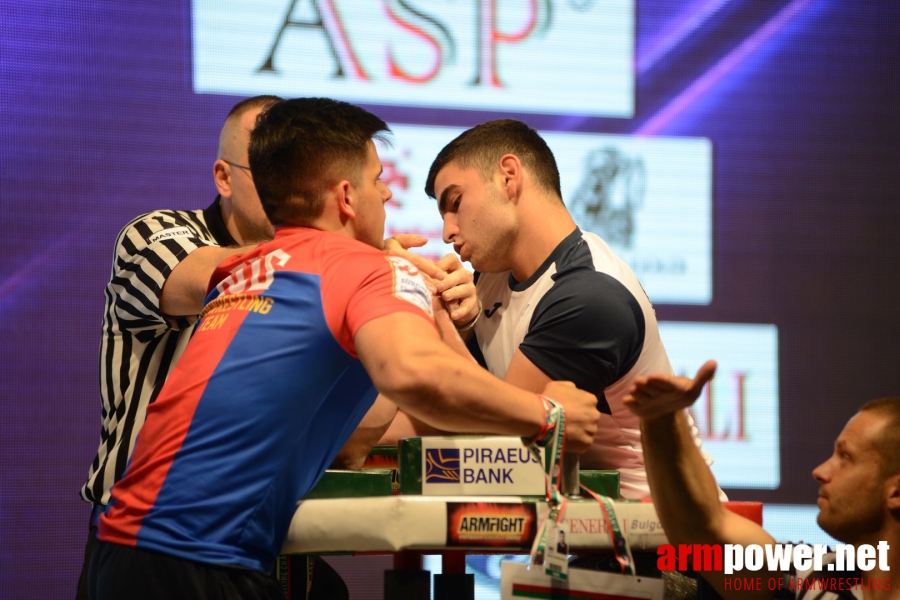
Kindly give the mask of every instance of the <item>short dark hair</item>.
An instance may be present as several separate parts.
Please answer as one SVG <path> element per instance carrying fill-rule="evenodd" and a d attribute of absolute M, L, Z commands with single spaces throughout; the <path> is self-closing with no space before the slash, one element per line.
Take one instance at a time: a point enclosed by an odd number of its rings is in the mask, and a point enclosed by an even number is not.
<path fill-rule="evenodd" d="M 883 459 L 882 463 L 883 467 L 882 474 L 886 476 L 890 476 L 900 473 L 900 397 L 886 397 L 869 401 L 860 408 L 858 412 L 872 412 L 887 418 L 887 423 L 882 430 L 882 434 L 876 441 L 876 446 Z"/>
<path fill-rule="evenodd" d="M 390 130 L 383 120 L 363 109 L 347 103 L 325 98 L 302 98 L 281 101 L 261 113 L 257 125 L 250 135 L 249 161 L 257 191 L 267 217 L 274 226 L 307 225 L 322 214 L 326 190 L 343 179 L 357 182 L 367 157 L 367 143 L 373 139 L 385 140 Z"/>
<path fill-rule="evenodd" d="M 548 192 L 554 193 L 562 201 L 559 171 L 552 151 L 536 131 L 523 122 L 512 119 L 498 119 L 481 124 L 464 132 L 444 147 L 436 157 L 430 168 L 426 182 L 425 191 L 428 196 L 435 198 L 435 180 L 439 172 L 451 162 L 455 162 L 461 168 L 475 167 L 484 181 L 490 180 L 496 166 L 505 154 L 514 154 L 532 174 L 537 184 Z"/>

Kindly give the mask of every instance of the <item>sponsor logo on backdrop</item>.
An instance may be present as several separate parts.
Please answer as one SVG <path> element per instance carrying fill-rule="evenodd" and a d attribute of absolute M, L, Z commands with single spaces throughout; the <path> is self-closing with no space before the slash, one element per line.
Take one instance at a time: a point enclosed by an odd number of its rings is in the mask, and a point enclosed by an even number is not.
<path fill-rule="evenodd" d="M 602 237 L 622 259 L 632 267 L 653 303 L 706 304 L 712 300 L 712 255 L 711 194 L 712 148 L 709 141 L 701 138 L 652 138 L 574 133 L 541 132 L 556 157 L 561 177 L 563 197 L 579 226 Z M 425 179 L 435 155 L 463 129 L 452 128 L 394 125 L 394 146 L 378 148 L 381 159 L 391 165 L 390 175 L 403 185 L 392 187 L 395 203 L 387 207 L 387 235 L 410 232 L 426 236 L 430 243 L 417 251 L 435 259 L 453 250 L 442 241 L 442 222 L 435 202 L 424 195 Z"/>
<path fill-rule="evenodd" d="M 589 152 L 584 162 L 584 169 L 581 182 L 569 202 L 570 211 L 580 226 L 599 234 L 607 243 L 629 249 L 633 248 L 636 223 L 636 212 L 643 204 L 646 186 L 646 174 L 643 160 L 639 157 L 626 156 L 615 147 L 602 147 Z"/>
<path fill-rule="evenodd" d="M 447 539 L 447 546 L 488 545 L 525 548 L 530 546 L 535 534 L 536 513 L 534 504 L 468 503 L 448 502 L 447 507 L 448 530 Z"/>
<path fill-rule="evenodd" d="M 747 427 L 746 383 L 754 374 L 749 371 L 738 368 L 721 373 L 714 385 L 709 385 L 704 389 L 700 399 L 690 410 L 695 422 L 700 424 L 699 433 L 700 438 L 706 440 L 745 442 L 751 439 Z M 725 418 L 720 418 L 720 410 Z"/>
<path fill-rule="evenodd" d="M 416 0 L 192 0 L 194 86 L 195 92 L 236 94 L 277 93 L 287 96 L 329 96 L 353 102 L 546 113 L 575 113 L 600 116 L 631 117 L 634 111 L 634 0 L 524 0 L 513 2 L 490 0 L 458 0 L 452 3 Z"/>
<path fill-rule="evenodd" d="M 718 366 L 716 376 L 690 410 L 703 442 L 703 450 L 715 458 L 712 469 L 720 486 L 774 489 L 780 484 L 780 459 L 778 375 L 778 330 L 772 325 L 713 323 L 682 323 L 660 322 L 660 333 L 675 372 L 690 377 L 702 363 L 711 358 L 717 359 Z"/>

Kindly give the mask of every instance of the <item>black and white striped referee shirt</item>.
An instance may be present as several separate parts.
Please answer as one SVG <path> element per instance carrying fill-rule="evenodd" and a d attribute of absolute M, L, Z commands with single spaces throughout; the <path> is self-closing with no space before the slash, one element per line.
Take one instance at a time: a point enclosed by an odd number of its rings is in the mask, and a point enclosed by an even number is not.
<path fill-rule="evenodd" d="M 144 422 L 147 406 L 155 400 L 171 370 L 185 349 L 198 317 L 167 317 L 161 313 L 159 302 L 164 282 L 174 268 L 195 249 L 207 246 L 236 246 L 222 219 L 218 199 L 205 210 L 184 211 L 162 210 L 142 215 L 126 225 L 117 238 L 110 280 L 105 291 L 105 304 L 100 352 L 100 384 L 102 407 L 101 442 L 80 495 L 86 500 L 98 504 L 107 504 L 113 483 L 122 476 L 139 430 Z"/>

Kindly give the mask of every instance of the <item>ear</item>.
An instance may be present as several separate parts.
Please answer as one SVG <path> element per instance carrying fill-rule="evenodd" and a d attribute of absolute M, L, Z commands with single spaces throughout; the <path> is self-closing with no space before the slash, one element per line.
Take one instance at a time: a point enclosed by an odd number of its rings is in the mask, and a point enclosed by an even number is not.
<path fill-rule="evenodd" d="M 214 181 L 219 194 L 225 198 L 232 198 L 231 176 L 230 166 L 223 160 L 217 159 L 213 166 Z"/>
<path fill-rule="evenodd" d="M 500 159 L 499 166 L 499 174 L 501 178 L 502 190 L 508 200 L 516 202 L 522 191 L 523 176 L 524 176 L 522 165 L 518 157 L 512 154 L 506 154 Z"/>
<path fill-rule="evenodd" d="M 885 494 L 885 500 L 886 506 L 890 511 L 895 512 L 900 511 L 900 474 L 896 474 L 886 479 L 884 488 Z"/>
<path fill-rule="evenodd" d="M 354 219 L 356 215 L 357 200 L 355 196 L 353 188 L 349 181 L 343 179 L 333 187 L 333 193 L 336 200 L 339 212 L 342 221 L 349 219 Z"/>

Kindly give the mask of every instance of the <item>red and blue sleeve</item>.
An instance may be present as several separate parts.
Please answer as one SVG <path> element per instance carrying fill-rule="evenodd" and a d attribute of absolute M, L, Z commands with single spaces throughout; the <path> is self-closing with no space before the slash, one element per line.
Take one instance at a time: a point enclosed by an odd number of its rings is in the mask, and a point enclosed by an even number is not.
<path fill-rule="evenodd" d="M 322 300 L 329 327 L 337 340 L 348 353 L 356 357 L 353 340 L 360 327 L 371 320 L 398 312 L 411 312 L 432 321 L 432 294 L 421 272 L 409 262 L 399 257 L 389 256 L 377 251 L 352 251 L 336 257 L 330 261 L 322 275 Z"/>

